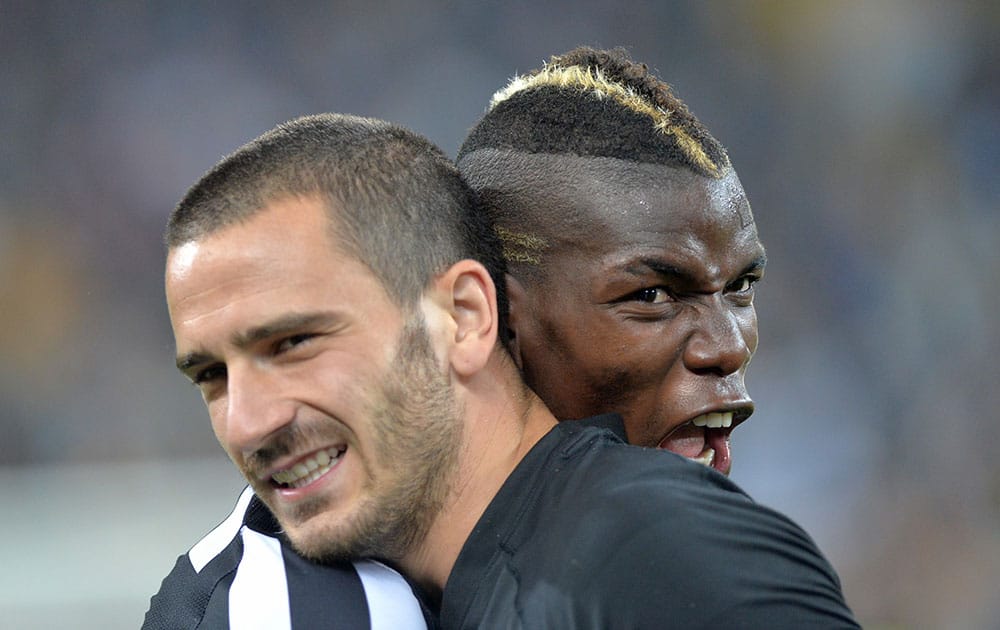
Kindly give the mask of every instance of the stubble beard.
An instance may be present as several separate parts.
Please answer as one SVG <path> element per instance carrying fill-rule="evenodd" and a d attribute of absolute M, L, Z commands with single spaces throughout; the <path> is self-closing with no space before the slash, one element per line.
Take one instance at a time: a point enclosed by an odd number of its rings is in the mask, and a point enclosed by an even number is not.
<path fill-rule="evenodd" d="M 323 524 L 307 537 L 291 537 L 293 545 L 303 556 L 318 562 L 333 562 L 372 557 L 396 563 L 422 542 L 447 499 L 455 473 L 462 431 L 452 387 L 438 366 L 421 318 L 412 318 L 403 329 L 389 368 L 370 398 L 368 408 L 377 467 L 366 461 L 364 498 L 353 514 L 344 521 Z M 304 522 L 314 514 L 319 517 L 327 505 L 322 498 L 303 503 L 293 516 L 293 521 Z"/>

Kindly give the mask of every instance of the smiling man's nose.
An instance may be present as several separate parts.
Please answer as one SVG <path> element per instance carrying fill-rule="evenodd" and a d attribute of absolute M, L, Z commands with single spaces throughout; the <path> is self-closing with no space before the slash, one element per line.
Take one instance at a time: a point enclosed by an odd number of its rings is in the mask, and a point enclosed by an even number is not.
<path fill-rule="evenodd" d="M 282 395 L 281 387 L 274 377 L 265 370 L 254 367 L 243 367 L 229 370 L 227 384 L 227 394 L 225 407 L 222 411 L 224 424 L 223 431 L 218 434 L 228 451 L 250 452 L 259 448 L 268 438 L 288 425 L 294 417 L 294 406 L 288 398 Z"/>
<path fill-rule="evenodd" d="M 710 372 L 725 376 L 736 372 L 750 361 L 755 345 L 755 336 L 751 328 L 755 322 L 741 322 L 739 316 L 723 304 L 714 304 L 699 310 L 692 334 L 688 340 L 684 353 L 684 361 L 688 368 L 695 372 Z"/>

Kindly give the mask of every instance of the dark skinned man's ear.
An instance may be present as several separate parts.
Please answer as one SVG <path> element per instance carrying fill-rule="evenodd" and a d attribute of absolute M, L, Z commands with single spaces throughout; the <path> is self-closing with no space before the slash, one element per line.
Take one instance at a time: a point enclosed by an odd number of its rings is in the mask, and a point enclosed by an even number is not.
<path fill-rule="evenodd" d="M 525 313 L 526 305 L 526 293 L 522 283 L 509 274 L 505 276 L 509 308 L 508 321 L 509 337 L 508 350 L 518 368 L 523 369 L 518 332 L 527 314 Z"/>

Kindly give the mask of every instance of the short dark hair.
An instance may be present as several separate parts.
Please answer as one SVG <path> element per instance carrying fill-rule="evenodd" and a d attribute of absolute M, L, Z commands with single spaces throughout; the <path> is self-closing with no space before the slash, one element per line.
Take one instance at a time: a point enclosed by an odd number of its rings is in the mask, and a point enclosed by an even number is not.
<path fill-rule="evenodd" d="M 339 244 L 370 268 L 399 306 L 409 308 L 415 305 L 431 279 L 457 261 L 468 258 L 482 262 L 495 282 L 501 323 L 506 320 L 505 267 L 498 240 L 485 214 L 476 209 L 476 198 L 446 155 L 425 138 L 400 126 L 380 120 L 340 114 L 322 114 L 298 118 L 274 128 L 223 159 L 189 190 L 170 216 L 164 240 L 171 249 L 252 217 L 272 202 L 291 197 L 317 197 L 326 202 Z M 505 325 L 500 325 L 501 341 L 506 339 Z"/>

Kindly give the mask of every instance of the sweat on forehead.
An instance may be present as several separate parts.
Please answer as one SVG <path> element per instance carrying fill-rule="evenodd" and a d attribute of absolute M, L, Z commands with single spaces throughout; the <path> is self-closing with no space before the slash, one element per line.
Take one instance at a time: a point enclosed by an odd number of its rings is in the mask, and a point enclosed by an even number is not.
<path fill-rule="evenodd" d="M 508 86 L 495 94 L 488 111 L 470 133 L 459 152 L 459 158 L 480 148 L 506 148 L 528 153 L 571 154 L 582 156 L 609 157 L 638 162 L 681 166 L 703 175 L 719 178 L 730 164 L 724 148 L 671 92 L 668 86 L 651 75 L 645 65 L 633 62 L 623 50 L 602 51 L 580 48 L 552 59 L 542 68 L 526 75 L 515 77 Z"/>

